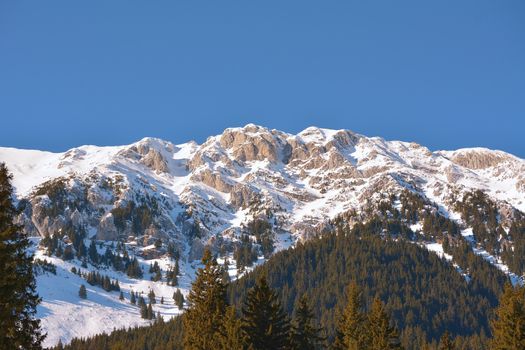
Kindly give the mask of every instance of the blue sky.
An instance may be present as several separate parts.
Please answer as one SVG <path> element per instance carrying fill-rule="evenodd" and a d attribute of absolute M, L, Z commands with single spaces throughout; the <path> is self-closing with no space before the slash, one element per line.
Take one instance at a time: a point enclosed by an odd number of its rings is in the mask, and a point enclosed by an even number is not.
<path fill-rule="evenodd" d="M 0 1 L 0 145 L 58 151 L 83 144 L 113 145 L 130 143 L 145 136 L 159 137 L 178 143 L 193 139 L 202 142 L 207 136 L 217 134 L 227 127 L 254 123 L 294 133 L 312 125 L 330 128 L 346 128 L 368 135 L 419 142 L 434 150 L 474 146 L 502 149 L 525 158 L 525 1 L 258 1 L 21 1 Z"/>

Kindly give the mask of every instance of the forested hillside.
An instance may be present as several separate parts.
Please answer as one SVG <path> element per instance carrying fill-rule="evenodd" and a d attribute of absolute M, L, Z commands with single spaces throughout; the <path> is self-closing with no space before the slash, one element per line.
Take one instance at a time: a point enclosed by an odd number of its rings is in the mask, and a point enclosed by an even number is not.
<path fill-rule="evenodd" d="M 466 261 L 475 261 L 468 268 L 470 277 L 467 277 L 452 264 L 421 247 L 417 243 L 376 235 L 374 225 L 360 225 L 351 230 L 340 229 L 335 233 L 312 239 L 291 249 L 277 253 L 266 263 L 228 286 L 228 298 L 231 304 L 236 306 L 237 316 L 242 317 L 241 313 L 248 291 L 253 287 L 258 276 L 266 276 L 270 286 L 277 292 L 284 310 L 291 316 L 300 297 L 304 294 L 308 299 L 315 317 L 328 339 L 327 344 L 333 342 L 338 315 L 346 303 L 345 287 L 354 280 L 363 292 L 365 309 L 370 309 L 373 298 L 377 296 L 386 306 L 386 310 L 400 331 L 400 339 L 405 349 L 420 349 L 424 346 L 435 347 L 446 330 L 451 338 L 465 345 L 467 349 L 482 349 L 490 332 L 489 321 L 507 277 L 491 265 L 468 251 L 464 252 Z M 157 323 L 150 328 L 140 328 L 129 331 L 116 331 L 109 336 L 103 335 L 87 340 L 74 340 L 66 349 L 169 349 L 181 347 L 182 323 L 178 319 L 165 323 Z"/>
<path fill-rule="evenodd" d="M 447 329 L 452 336 L 483 336 L 490 333 L 488 319 L 507 278 L 500 272 L 481 259 L 471 266 L 470 273 L 474 277 L 468 282 L 455 267 L 415 244 L 402 241 L 385 240 L 372 236 L 357 236 L 355 229 L 343 235 L 331 235 L 312 240 L 291 250 L 278 253 L 266 263 L 230 286 L 232 304 L 240 304 L 249 288 L 254 284 L 256 277 L 262 273 L 266 275 L 271 286 L 278 290 L 284 307 L 290 314 L 298 298 L 304 294 L 308 296 L 316 316 L 331 338 L 334 334 L 337 311 L 342 309 L 346 301 L 344 290 L 350 281 L 355 281 L 364 290 L 365 304 L 370 304 L 375 296 L 380 296 L 402 333 L 402 340 L 407 349 L 417 349 L 423 341 L 437 341 Z"/>

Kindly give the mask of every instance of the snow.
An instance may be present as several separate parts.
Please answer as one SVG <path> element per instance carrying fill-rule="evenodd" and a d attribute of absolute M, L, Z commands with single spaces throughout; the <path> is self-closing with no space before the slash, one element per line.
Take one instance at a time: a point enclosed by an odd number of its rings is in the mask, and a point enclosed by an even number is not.
<path fill-rule="evenodd" d="M 13 184 L 19 197 L 27 195 L 34 187 L 48 180 L 72 173 L 86 173 L 97 167 L 110 163 L 111 158 L 123 147 L 108 147 L 82 146 L 63 153 L 56 153 L 0 147 L 0 160 L 5 162 L 9 165 L 9 169 L 13 174 Z"/>
<path fill-rule="evenodd" d="M 190 265 L 180 261 L 179 287 L 168 286 L 165 282 L 154 282 L 150 280 L 149 266 L 157 261 L 164 273 L 174 262 L 167 258 L 144 261 L 141 257 L 137 257 L 145 273 L 143 279 L 133 279 L 122 273 L 109 269 L 97 269 L 91 265 L 85 270 L 77 260 L 65 261 L 61 259 L 44 255 L 42 249 L 35 250 L 35 259 L 46 260 L 54 264 L 57 269 L 57 275 L 47 273 L 37 276 L 37 291 L 43 300 L 37 309 L 37 317 L 42 320 L 42 329 L 48 334 L 43 346 L 54 346 L 61 340 L 65 344 L 75 337 L 84 337 L 105 332 L 109 332 L 115 329 L 148 325 L 152 321 L 141 319 L 139 307 L 131 304 L 129 300 L 131 291 L 138 292 L 148 301 L 147 296 L 151 289 L 155 292 L 157 303 L 152 306 L 155 313 L 160 312 L 161 316 L 166 320 L 181 313 L 173 300 L 173 294 L 178 287 L 186 297 L 194 276 L 194 268 Z M 71 272 L 72 267 L 87 272 L 96 270 L 112 279 L 117 279 L 125 298 L 124 302 L 119 300 L 119 291 L 107 292 L 98 286 L 91 286 L 81 277 Z M 87 299 L 82 299 L 77 295 L 81 284 L 85 284 L 87 291 Z M 31 239 L 34 244 L 38 244 L 39 239 Z M 164 297 L 164 304 L 160 304 L 160 297 Z"/>
<path fill-rule="evenodd" d="M 355 145 L 345 145 L 340 142 L 331 142 L 344 131 L 310 127 L 296 135 L 292 135 L 250 124 L 242 128 L 230 128 L 228 132 L 242 132 L 253 136 L 278 139 L 276 143 L 292 141 L 318 146 L 317 153 L 313 152 L 310 160 L 295 159 L 290 163 L 277 162 L 266 160 L 238 161 L 234 147 L 224 148 L 221 144 L 221 135 L 211 137 L 201 146 L 192 141 L 176 145 L 160 139 L 145 138 L 131 145 L 106 147 L 83 146 L 59 153 L 0 147 L 0 161 L 5 161 L 14 176 L 13 182 L 18 198 L 26 197 L 35 187 L 50 179 L 70 175 L 81 181 L 92 174 L 111 177 L 121 175 L 130 190 L 128 198 L 143 191 L 166 200 L 166 219 L 175 223 L 190 205 L 195 209 L 194 213 L 209 231 L 207 239 L 224 233 L 227 229 L 236 228 L 229 239 L 235 240 L 238 229 L 254 217 L 249 208 L 238 208 L 231 204 L 232 193 L 222 192 L 199 181 L 199 172 L 208 170 L 219 175 L 225 183 L 244 185 L 261 197 L 262 210 L 270 209 L 274 212 L 275 221 L 283 224 L 276 230 L 275 251 L 291 248 L 304 232 L 292 229 L 295 224 L 320 225 L 350 209 L 361 210 L 366 200 L 379 198 L 381 191 L 397 193 L 406 188 L 416 191 L 438 205 L 441 214 L 460 222 L 460 215 L 451 208 L 449 199 L 454 191 L 459 195 L 473 189 L 481 189 L 495 199 L 507 202 L 521 211 L 525 211 L 525 194 L 517 189 L 518 180 L 523 177 L 525 161 L 502 152 L 483 149 L 468 149 L 432 152 L 417 144 L 352 134 L 356 137 Z M 57 258 L 42 257 L 57 264 L 57 276 L 49 275 L 38 276 L 38 288 L 44 298 L 38 314 L 43 317 L 43 325 L 50 333 L 47 345 L 57 342 L 62 333 L 64 343 L 74 336 L 85 336 L 105 330 L 138 324 L 147 324 L 138 314 L 138 308 L 118 301 L 118 293 L 108 293 L 97 287 L 88 286 L 88 300 L 78 299 L 78 286 L 84 281 L 69 271 L 72 266 L 77 266 L 78 262 L 64 262 Z M 471 152 L 494 152 L 507 158 L 505 166 L 476 170 L 463 168 L 450 160 L 454 152 Z M 150 281 L 147 272 L 143 280 L 133 280 L 120 273 L 109 270 L 100 272 L 119 279 L 123 291 L 128 300 L 130 290 L 147 292 L 151 287 L 159 297 L 164 294 L 165 300 L 171 300 L 174 288 Z M 131 156 L 125 155 L 131 148 L 138 145 L 150 147 L 159 152 L 166 161 L 168 172 L 156 172 Z M 180 282 L 186 294 L 199 262 L 182 263 Z M 500 261 L 476 246 L 472 231 L 468 229 L 461 233 L 476 248 L 475 252 L 490 261 L 503 271 L 509 271 Z M 180 311 L 170 303 L 163 306 L 157 304 L 154 308 L 168 318 Z M 334 156 L 344 159 L 344 165 L 356 173 L 347 175 L 346 169 L 338 166 L 328 167 L 324 164 Z M 450 261 L 439 243 L 427 243 L 427 249 Z M 189 248 L 182 233 L 177 231 L 172 234 L 185 249 L 183 256 L 187 256 Z M 189 166 L 197 152 L 203 158 L 197 169 Z M 230 276 L 237 276 L 234 260 L 230 259 Z M 170 262 L 165 259 L 158 259 L 164 271 Z M 96 226 L 88 227 L 89 236 L 96 234 Z M 421 224 L 411 226 L 413 231 L 421 230 Z M 140 261 L 147 271 L 150 262 Z M 449 172 L 459 178 L 450 180 Z M 310 162 L 314 157 L 319 166 Z M 262 256 L 256 264 L 264 263 Z"/>
<path fill-rule="evenodd" d="M 481 248 L 473 247 L 473 252 L 478 255 L 482 257 L 507 275 L 510 279 L 511 283 L 514 285 L 518 284 L 523 285 L 523 278 L 510 271 L 506 264 L 502 263 L 501 259 L 496 258 L 485 250 Z"/>
<path fill-rule="evenodd" d="M 450 255 L 446 253 L 445 254 L 441 243 L 437 243 L 433 242 L 435 243 L 429 243 L 425 244 L 426 249 L 435 253 L 441 258 L 445 258 L 448 261 L 452 261 L 453 257 Z"/>
<path fill-rule="evenodd" d="M 345 130 L 337 130 L 320 128 L 311 126 L 307 128 L 299 133 L 297 136 L 305 143 L 310 143 L 325 144 L 333 139 L 335 135 L 340 132 Z"/>

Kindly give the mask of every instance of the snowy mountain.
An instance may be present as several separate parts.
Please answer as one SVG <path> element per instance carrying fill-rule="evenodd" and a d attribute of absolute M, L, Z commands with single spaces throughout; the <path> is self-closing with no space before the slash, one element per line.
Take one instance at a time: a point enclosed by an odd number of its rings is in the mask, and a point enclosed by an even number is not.
<path fill-rule="evenodd" d="M 156 260 L 165 272 L 174 261 L 166 255 L 168 245 L 181 256 L 180 288 L 186 293 L 204 247 L 209 246 L 213 251 L 234 261 L 233 253 L 243 234 L 252 234 L 256 223 L 265 222 L 274 250 L 287 248 L 296 242 L 330 230 L 332 221 L 344 213 L 368 213 L 385 198 L 393 198 L 406 191 L 414 192 L 437 209 L 441 215 L 457 222 L 476 250 L 504 268 L 497 256 L 472 234 L 472 228 L 463 219 L 456 204 L 468 194 L 480 190 L 497 209 L 499 225 L 507 232 L 514 221 L 521 218 L 525 209 L 525 160 L 504 152 L 478 148 L 433 152 L 418 144 L 364 136 L 348 130 L 332 130 L 310 127 L 295 135 L 250 124 L 244 127 L 227 129 L 220 135 L 210 137 L 202 144 L 191 142 L 176 145 L 159 139 L 147 138 L 130 145 L 110 147 L 82 146 L 63 153 L 0 148 L 0 161 L 5 162 L 14 176 L 13 183 L 23 212 L 18 219 L 37 243 L 40 238 L 58 235 L 66 244 L 72 239 L 65 234 L 74 230 L 84 232 L 83 240 L 88 247 L 91 238 L 97 240 L 101 254 L 111 245 L 125 243 L 145 269 Z M 76 293 L 83 279 L 70 272 L 71 267 L 80 268 L 80 259 L 67 260 L 44 255 L 45 248 L 39 247 L 35 256 L 57 265 L 57 274 L 43 273 L 38 280 L 39 293 L 44 297 L 39 313 L 49 334 L 48 344 L 124 326 L 144 323 L 137 308 L 118 300 L 118 296 L 96 287 L 88 288 L 88 300 L 80 302 Z M 130 290 L 147 292 L 153 288 L 156 294 L 170 300 L 175 288 L 150 281 L 147 272 L 143 279 L 133 279 L 113 269 L 88 264 L 87 270 L 97 269 L 119 280 L 128 300 Z M 154 306 L 165 317 L 181 312 L 172 303 Z M 441 243 L 436 239 L 428 246 L 442 255 Z M 500 244 L 513 245 L 513 237 L 499 237 Z M 258 237 L 252 241 L 257 248 L 264 245 Z M 260 262 L 265 252 L 262 248 L 258 253 Z M 230 276 L 236 275 L 236 269 L 230 268 Z"/>

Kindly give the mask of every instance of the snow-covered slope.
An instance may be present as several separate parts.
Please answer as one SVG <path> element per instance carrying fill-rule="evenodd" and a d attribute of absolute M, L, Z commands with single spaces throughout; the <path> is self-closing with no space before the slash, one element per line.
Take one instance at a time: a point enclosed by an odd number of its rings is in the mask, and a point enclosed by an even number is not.
<path fill-rule="evenodd" d="M 509 216 L 501 218 L 503 223 L 516 210 L 525 211 L 525 161 L 508 153 L 479 148 L 432 152 L 419 144 L 363 136 L 348 130 L 333 130 L 310 127 L 295 135 L 250 124 L 244 127 L 227 129 L 220 135 L 210 137 L 202 144 L 189 142 L 177 145 L 160 139 L 146 138 L 130 145 L 110 147 L 82 146 L 63 153 L 0 148 L 0 162 L 5 162 L 12 173 L 17 197 L 25 209 L 19 219 L 31 236 L 41 237 L 80 228 L 87 233 L 86 239 L 93 238 L 106 242 L 127 241 L 133 236 L 138 244 L 146 246 L 156 239 L 173 244 L 181 254 L 186 279 L 181 289 L 187 290 L 194 270 L 195 260 L 200 258 L 204 245 L 218 252 L 229 252 L 254 218 L 270 222 L 277 250 L 288 247 L 299 239 L 305 239 L 329 227 L 331 219 L 350 210 L 363 211 L 386 194 L 396 194 L 408 189 L 437 204 L 444 215 L 460 220 L 453 204 L 465 193 L 481 189 Z M 55 343 L 60 336 L 64 340 L 118 327 L 142 323 L 137 310 L 118 300 L 118 294 L 112 295 L 96 288 L 87 292 L 94 297 L 80 302 L 77 295 L 80 279 L 69 272 L 76 260 L 67 263 L 57 258 L 44 257 L 58 266 L 57 275 L 45 274 L 38 278 L 38 287 L 44 301 L 38 313 L 50 335 L 48 344 Z M 128 279 L 124 274 L 108 271 L 121 281 L 125 294 L 131 289 L 157 288 L 152 282 Z M 157 308 L 164 316 L 179 312 L 165 305 Z M 171 298 L 173 287 L 157 291 Z M 94 326 L 83 327 L 86 322 Z"/>
<path fill-rule="evenodd" d="M 350 208 L 359 208 L 376 192 L 411 186 L 447 209 L 447 200 L 453 191 L 482 190 L 497 200 L 506 202 L 517 209 L 525 212 L 525 161 L 507 153 L 479 148 L 432 152 L 419 144 L 365 137 L 347 130 L 330 130 L 310 127 L 296 135 L 292 135 L 250 124 L 242 128 L 226 129 L 223 134 L 211 137 L 202 145 L 191 142 L 179 145 L 157 139 L 147 138 L 129 146 L 107 147 L 83 146 L 60 153 L 0 148 L 0 161 L 6 162 L 14 177 L 14 185 L 19 198 L 32 198 L 37 187 L 47 181 L 62 178 L 88 184 L 91 196 L 99 196 L 103 189 L 95 188 L 101 181 L 118 179 L 126 193 L 146 193 L 165 198 L 171 205 L 171 219 L 176 220 L 176 214 L 191 207 L 198 216 L 205 232 L 211 236 L 243 223 L 246 208 L 253 205 L 255 199 L 259 206 L 273 209 L 282 220 L 278 228 L 297 234 L 296 226 L 308 219 L 318 224 Z M 46 227 L 37 226 L 35 233 L 46 235 Z M 121 196 L 113 199 L 124 200 L 129 197 Z M 93 232 L 97 231 L 96 225 L 92 225 Z"/>

